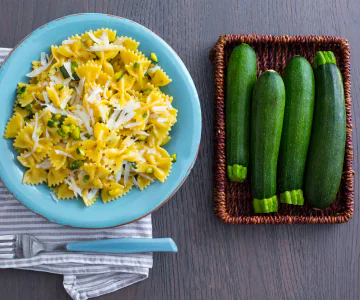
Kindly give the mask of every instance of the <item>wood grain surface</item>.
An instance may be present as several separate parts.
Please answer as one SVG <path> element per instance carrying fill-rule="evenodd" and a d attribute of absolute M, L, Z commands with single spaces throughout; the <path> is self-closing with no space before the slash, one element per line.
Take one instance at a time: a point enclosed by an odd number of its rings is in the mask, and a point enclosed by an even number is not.
<path fill-rule="evenodd" d="M 220 34 L 231 33 L 285 34 L 315 34 L 338 35 L 349 40 L 351 48 L 353 110 L 354 114 L 354 146 L 355 152 L 354 171 L 358 170 L 359 111 L 360 51 L 360 2 L 356 0 L 298 0 L 251 0 L 212 1 L 201 0 L 163 1 L 159 0 L 105 1 L 90 1 L 0 0 L 0 47 L 12 47 L 33 30 L 54 19 L 70 14 L 81 12 L 96 12 L 107 13 L 131 19 L 149 28 L 164 39 L 179 55 L 186 65 L 193 78 L 200 97 L 203 120 L 202 142 L 197 162 L 190 176 L 171 201 L 153 215 L 154 237 L 171 237 L 178 243 L 179 254 L 154 254 L 154 266 L 147 280 L 105 296 L 100 299 L 155 299 L 159 300 L 246 299 L 360 299 L 360 219 L 358 202 L 359 180 L 355 177 L 355 216 L 349 223 L 340 225 L 248 226 L 223 225 L 215 216 L 212 210 L 213 100 L 213 70 L 207 55 Z M 58 275 L 18 270 L 0 270 L 0 299 L 69 299 L 62 285 L 62 277 Z"/>

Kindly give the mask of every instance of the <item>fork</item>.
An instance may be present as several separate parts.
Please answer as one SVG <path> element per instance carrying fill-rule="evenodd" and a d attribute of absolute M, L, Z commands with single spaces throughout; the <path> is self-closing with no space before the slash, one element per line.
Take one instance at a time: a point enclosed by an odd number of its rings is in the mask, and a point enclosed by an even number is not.
<path fill-rule="evenodd" d="M 60 245 L 57 243 L 45 243 L 30 235 L 21 235 L 6 235 L 0 236 L 0 259 L 23 258 L 31 258 L 42 252 L 61 251 L 66 251 L 70 252 L 75 251 L 93 252 L 102 253 L 127 253 L 150 252 L 177 252 L 178 250 L 174 241 L 170 238 L 124 238 L 114 239 L 96 240 L 80 242 L 73 242 Z"/>

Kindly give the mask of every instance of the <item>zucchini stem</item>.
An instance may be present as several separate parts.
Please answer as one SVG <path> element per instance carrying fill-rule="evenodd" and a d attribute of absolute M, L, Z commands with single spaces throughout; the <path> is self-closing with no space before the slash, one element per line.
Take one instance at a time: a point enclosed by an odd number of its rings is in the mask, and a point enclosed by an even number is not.
<path fill-rule="evenodd" d="M 304 200 L 303 193 L 302 189 L 297 189 L 299 190 L 286 191 L 280 194 L 280 201 L 283 203 L 294 205 L 298 205 L 302 206 L 304 204 Z"/>
<path fill-rule="evenodd" d="M 247 168 L 237 164 L 233 164 L 235 165 L 229 165 L 227 166 L 227 170 L 228 176 L 230 181 L 237 182 L 242 182 L 246 179 L 247 173 Z"/>
<path fill-rule="evenodd" d="M 336 59 L 334 53 L 331 51 L 317 51 L 316 55 L 314 58 L 314 67 L 315 69 L 322 65 L 328 64 L 329 63 L 337 65 L 336 64 Z"/>
<path fill-rule="evenodd" d="M 254 198 L 253 203 L 253 205 L 255 213 L 266 213 L 277 212 L 278 210 L 278 200 L 276 195 L 273 196 L 269 198 L 259 199 Z"/>

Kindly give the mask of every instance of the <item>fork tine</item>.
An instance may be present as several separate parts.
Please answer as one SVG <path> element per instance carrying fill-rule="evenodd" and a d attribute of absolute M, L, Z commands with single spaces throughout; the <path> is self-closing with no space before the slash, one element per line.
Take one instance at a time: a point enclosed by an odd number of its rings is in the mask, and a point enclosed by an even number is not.
<path fill-rule="evenodd" d="M 15 257 L 15 242 L 16 236 L 14 235 L 0 235 L 0 259 L 10 259 Z"/>
<path fill-rule="evenodd" d="M 9 246 L 11 247 L 15 247 L 15 243 L 13 242 L 0 242 L 0 252 L 2 248 L 9 247 Z"/>
<path fill-rule="evenodd" d="M 15 239 L 15 235 L 0 235 L 0 241 L 8 241 L 13 240 Z"/>
<path fill-rule="evenodd" d="M 10 253 L 8 254 L 0 254 L 0 259 L 10 259 L 15 257 L 15 254 L 14 253 Z"/>
<path fill-rule="evenodd" d="M 11 252 L 15 250 L 15 249 L 14 245 L 10 245 L 10 247 L 6 248 L 0 248 L 0 253 L 5 252 Z"/>

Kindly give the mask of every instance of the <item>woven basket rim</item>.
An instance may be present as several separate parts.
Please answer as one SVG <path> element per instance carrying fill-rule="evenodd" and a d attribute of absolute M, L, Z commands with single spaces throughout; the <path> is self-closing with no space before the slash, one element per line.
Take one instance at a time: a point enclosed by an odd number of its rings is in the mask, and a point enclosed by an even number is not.
<path fill-rule="evenodd" d="M 215 111 L 214 138 L 215 142 L 214 167 L 214 212 L 224 223 L 239 224 L 319 224 L 342 223 L 346 222 L 353 217 L 354 209 L 354 177 L 353 162 L 352 129 L 353 127 L 351 109 L 352 109 L 351 90 L 350 67 L 350 47 L 347 40 L 338 36 L 316 35 L 268 35 L 246 34 L 227 34 L 219 37 L 215 45 L 210 52 L 210 59 L 214 66 L 214 83 Z M 293 215 L 279 215 L 275 214 L 247 216 L 233 216 L 226 210 L 226 200 L 225 181 L 216 176 L 217 172 L 223 171 L 225 163 L 224 158 L 220 156 L 218 148 L 220 144 L 223 145 L 225 140 L 224 122 L 219 121 L 219 110 L 224 101 L 224 75 L 225 47 L 232 43 L 247 43 L 251 44 L 258 43 L 274 44 L 279 43 L 289 43 L 306 44 L 310 43 L 327 45 L 331 44 L 335 44 L 339 45 L 341 54 L 343 55 L 343 76 L 346 105 L 346 118 L 347 122 L 346 137 L 346 144 L 343 174 L 344 187 L 346 191 L 344 191 L 346 204 L 345 210 L 334 215 L 329 216 L 325 215 L 320 216 L 304 215 L 297 216 Z M 224 120 L 223 108 L 221 111 L 220 119 Z"/>

